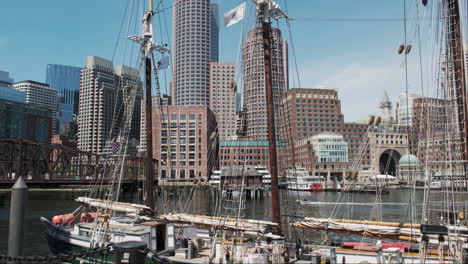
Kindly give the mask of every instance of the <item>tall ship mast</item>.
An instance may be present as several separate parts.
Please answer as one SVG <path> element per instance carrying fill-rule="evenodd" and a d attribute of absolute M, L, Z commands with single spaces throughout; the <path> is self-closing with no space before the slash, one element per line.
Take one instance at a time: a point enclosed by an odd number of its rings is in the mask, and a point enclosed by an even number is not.
<path fill-rule="evenodd" d="M 271 46 L 272 44 L 271 18 L 277 20 L 281 18 L 289 19 L 287 15 L 280 9 L 278 4 L 271 0 L 251 0 L 256 5 L 257 13 L 257 20 L 258 26 L 261 26 L 263 43 L 264 69 L 265 79 L 264 77 L 267 113 L 267 131 L 269 147 L 269 169 L 271 177 L 272 214 L 273 222 L 278 224 L 281 229 L 280 195 L 279 193 L 278 170 L 277 147 L 277 141 L 275 129 L 275 113 L 273 97 L 272 54 Z"/>

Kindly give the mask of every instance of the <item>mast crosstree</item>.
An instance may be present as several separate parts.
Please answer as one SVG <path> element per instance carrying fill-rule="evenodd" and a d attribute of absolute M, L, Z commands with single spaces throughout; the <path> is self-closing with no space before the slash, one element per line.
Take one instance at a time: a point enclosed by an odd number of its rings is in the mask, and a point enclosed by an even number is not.
<path fill-rule="evenodd" d="M 145 123 L 146 131 L 146 157 L 145 168 L 146 190 L 146 205 L 150 208 L 155 209 L 153 190 L 154 173 L 153 154 L 152 127 L 152 83 L 151 74 L 153 51 L 156 51 L 160 53 L 164 53 L 169 52 L 169 49 L 155 42 L 153 38 L 153 26 L 152 22 L 154 13 L 153 10 L 153 0 L 148 0 L 148 11 L 143 15 L 142 24 L 142 36 L 132 35 L 127 38 L 140 44 L 142 49 L 145 60 L 145 110 L 146 118 Z M 157 177 L 156 179 L 156 186 L 157 184 Z"/>

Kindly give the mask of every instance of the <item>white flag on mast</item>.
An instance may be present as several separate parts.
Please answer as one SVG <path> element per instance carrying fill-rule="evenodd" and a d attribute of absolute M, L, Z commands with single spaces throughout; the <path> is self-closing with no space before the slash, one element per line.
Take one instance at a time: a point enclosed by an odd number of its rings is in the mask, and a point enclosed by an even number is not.
<path fill-rule="evenodd" d="M 157 62 L 157 66 L 158 70 L 163 70 L 168 68 L 169 66 L 169 56 L 164 56 Z"/>
<path fill-rule="evenodd" d="M 246 2 L 243 2 L 242 4 L 224 14 L 224 18 L 225 26 L 228 27 L 233 25 L 237 23 L 243 19 L 244 17 Z"/>

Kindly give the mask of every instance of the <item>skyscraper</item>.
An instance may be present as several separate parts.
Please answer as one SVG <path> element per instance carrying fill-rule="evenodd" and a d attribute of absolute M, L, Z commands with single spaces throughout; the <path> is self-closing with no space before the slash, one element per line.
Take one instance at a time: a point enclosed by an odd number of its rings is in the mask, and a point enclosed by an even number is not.
<path fill-rule="evenodd" d="M 403 92 L 405 93 L 401 93 L 399 97 L 399 101 L 397 110 L 398 124 L 400 126 L 412 126 L 412 118 L 411 120 L 413 109 L 413 100 L 419 96 L 412 94 L 407 93 Z"/>
<path fill-rule="evenodd" d="M 0 99 L 2 99 L 10 101 L 22 103 L 26 103 L 26 95 L 24 92 L 17 90 L 13 88 L 13 84 L 14 80 L 10 77 L 8 72 L 0 71 Z"/>
<path fill-rule="evenodd" d="M 211 31 L 211 37 L 210 35 L 211 40 L 210 61 L 213 62 L 218 62 L 219 60 L 219 32 L 220 28 L 219 19 L 219 4 L 215 3 L 211 3 L 210 7 Z"/>
<path fill-rule="evenodd" d="M 211 57 L 211 15 L 210 0 L 175 0 L 173 10 L 173 65 L 174 69 L 173 74 L 173 92 L 172 90 L 173 100 L 175 105 L 209 105 L 209 64 Z"/>
<path fill-rule="evenodd" d="M 236 92 L 233 88 L 232 85 L 235 78 L 235 72 L 236 68 L 234 63 L 224 63 L 212 62 L 210 65 L 210 108 L 215 113 L 217 120 L 220 140 L 225 140 L 232 136 L 236 135 Z"/>
<path fill-rule="evenodd" d="M 26 95 L 26 104 L 27 104 L 45 109 L 50 112 L 53 120 L 52 123 L 52 133 L 56 134 L 58 129 L 57 124 L 57 90 L 52 88 L 47 84 L 29 80 L 20 82 L 14 84 L 13 87 L 17 90 L 24 92 Z"/>
<path fill-rule="evenodd" d="M 59 128 L 65 123 L 72 122 L 75 118 L 78 112 L 79 91 L 80 85 L 80 78 L 81 68 L 77 67 L 62 65 L 48 64 L 46 70 L 46 82 L 51 87 L 57 90 L 58 96 L 58 114 Z"/>
<path fill-rule="evenodd" d="M 130 138 L 139 140 L 140 136 L 140 127 L 141 113 L 142 91 L 142 83 L 140 79 L 139 69 L 132 68 L 124 65 L 120 65 L 115 67 L 115 71 L 116 75 L 118 88 L 122 90 L 123 102 L 123 106 L 127 106 L 133 103 L 133 108 L 130 113 L 130 108 L 126 108 L 126 112 L 123 113 L 124 115 L 132 113 L 132 116 L 130 132 Z"/>
<path fill-rule="evenodd" d="M 255 28 L 248 33 L 248 38 L 243 44 L 242 58 L 243 64 L 243 77 L 244 91 L 243 89 L 244 106 L 247 117 L 247 136 L 257 140 L 267 140 L 267 118 L 264 74 L 264 61 L 262 39 L 262 28 Z M 272 71 L 273 91 L 275 115 L 276 133 L 278 138 L 279 106 L 280 96 L 287 91 L 288 87 L 287 80 L 287 41 L 281 38 L 281 34 L 280 29 L 272 28 Z"/>
<path fill-rule="evenodd" d="M 128 98 L 129 92 L 135 89 L 137 91 L 133 109 L 133 117 L 132 128 L 130 132 L 130 139 L 139 137 L 139 127 L 141 95 L 141 83 L 138 70 L 125 66 L 119 66 L 114 69 L 112 62 L 105 59 L 93 56 L 88 56 L 85 68 L 81 72 L 78 120 L 78 148 L 82 150 L 97 153 L 102 153 L 106 151 L 106 143 L 117 135 L 122 124 L 122 117 L 128 113 L 123 111 L 129 103 Z"/>

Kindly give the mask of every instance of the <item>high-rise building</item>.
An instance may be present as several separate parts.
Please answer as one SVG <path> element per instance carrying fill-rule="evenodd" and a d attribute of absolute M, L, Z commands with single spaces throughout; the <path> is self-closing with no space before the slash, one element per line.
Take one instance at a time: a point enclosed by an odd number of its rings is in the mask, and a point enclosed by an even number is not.
<path fill-rule="evenodd" d="M 81 68 L 77 67 L 62 65 L 48 64 L 46 70 L 46 82 L 51 87 L 57 90 L 58 96 L 58 115 L 59 129 L 63 124 L 75 121 L 78 111 L 79 92 L 80 84 L 80 80 Z"/>
<path fill-rule="evenodd" d="M 213 62 L 218 62 L 219 60 L 219 33 L 220 29 L 219 8 L 219 4 L 217 3 L 211 3 L 210 6 L 210 14 L 211 34 L 210 36 L 211 40 L 210 61 Z"/>
<path fill-rule="evenodd" d="M 367 141 L 367 124 L 353 123 L 344 123 L 344 116 L 341 111 L 341 102 L 338 96 L 337 90 L 322 88 L 318 89 L 295 88 L 289 90 L 281 99 L 280 137 L 290 144 L 294 143 L 299 152 L 305 149 L 312 149 L 312 143 L 298 143 L 301 139 L 304 142 L 312 141 L 307 139 L 322 133 L 331 133 L 341 135 L 347 143 L 348 155 L 348 159 L 352 161 L 359 158 L 362 168 L 368 168 L 370 164 L 370 157 L 367 149 L 362 149 L 362 145 Z M 316 164 L 314 169 L 322 169 L 327 170 L 332 168 L 326 164 Z M 291 155 L 285 155 L 289 160 L 288 162 L 292 164 Z M 345 169 L 345 167 L 339 168 L 337 167 L 333 169 Z"/>
<path fill-rule="evenodd" d="M 163 181 L 192 181 L 196 178 L 207 180 L 213 169 L 217 167 L 218 159 L 218 155 L 216 131 L 216 119 L 214 113 L 206 106 L 153 106 L 153 140 L 153 157 L 160 163 L 157 165 L 159 178 Z"/>
<path fill-rule="evenodd" d="M 53 119 L 52 124 L 52 133 L 55 134 L 58 132 L 57 121 L 57 105 L 58 101 L 57 96 L 57 90 L 53 88 L 49 87 L 49 85 L 44 83 L 29 80 L 20 82 L 14 84 L 13 87 L 17 90 L 25 93 L 26 97 L 26 103 L 30 105 L 46 109 L 51 112 L 51 115 Z"/>
<path fill-rule="evenodd" d="M 10 77 L 8 72 L 0 71 L 0 99 L 2 99 L 21 103 L 25 103 L 26 101 L 26 96 L 24 92 L 14 89 L 13 86 L 14 80 Z"/>
<path fill-rule="evenodd" d="M 122 90 L 123 102 L 123 106 L 127 106 L 133 103 L 133 109 L 126 108 L 127 112 L 123 112 L 124 115 L 132 114 L 131 121 L 131 125 L 129 137 L 136 140 L 140 139 L 140 130 L 142 91 L 142 83 L 140 79 L 140 74 L 138 69 L 132 68 L 124 65 L 120 65 L 115 67 L 115 71 L 117 80 L 117 84 L 118 88 Z M 125 116 L 121 117 L 130 118 Z"/>
<path fill-rule="evenodd" d="M 95 56 L 88 56 L 85 68 L 82 69 L 80 87 L 78 119 L 78 149 L 95 153 L 103 153 L 108 151 L 106 147 L 109 141 L 114 139 L 122 126 L 122 117 L 128 114 L 125 110 L 130 111 L 127 106 L 133 103 L 132 127 L 130 131 L 129 140 L 139 137 L 139 128 L 141 93 L 141 82 L 139 78 L 139 70 L 124 66 L 114 67 L 111 61 Z M 130 101 L 132 92 L 135 92 L 134 103 Z"/>
<path fill-rule="evenodd" d="M 105 59 L 93 56 L 88 56 L 85 67 L 81 73 L 78 119 L 78 149 L 95 153 L 100 153 L 104 151 L 105 145 L 112 127 L 112 123 L 114 116 L 114 109 L 118 95 L 114 70 L 112 62 Z"/>
<path fill-rule="evenodd" d="M 267 140 L 267 117 L 264 75 L 264 52 L 262 42 L 262 28 L 255 28 L 248 33 L 248 38 L 243 44 L 242 58 L 243 64 L 243 105 L 246 111 L 247 119 L 247 136 L 253 139 L 260 140 Z M 287 41 L 281 38 L 281 31 L 273 27 L 271 32 L 272 38 L 272 71 L 273 95 L 275 114 L 276 134 L 278 139 L 278 135 L 280 104 L 280 96 L 287 91 L 288 87 L 287 80 Z"/>
<path fill-rule="evenodd" d="M 235 73 L 236 67 L 234 63 L 224 63 L 212 62 L 210 65 L 210 109 L 216 114 L 219 134 L 221 140 L 225 140 L 236 135 L 236 90 L 234 89 L 235 83 Z"/>
<path fill-rule="evenodd" d="M 412 116 L 413 108 L 412 110 L 413 104 L 413 100 L 418 97 L 417 95 L 404 92 L 405 93 L 401 93 L 399 97 L 399 101 L 397 111 L 398 125 L 401 126 L 412 126 Z"/>
<path fill-rule="evenodd" d="M 37 107 L 30 104 L 7 100 L 0 99 L 0 138 L 17 139 L 25 139 L 40 142 L 50 142 L 52 134 L 52 118 L 51 111 L 48 109 Z"/>
<path fill-rule="evenodd" d="M 285 139 L 291 138 L 294 141 L 307 138 L 324 132 L 328 132 L 342 134 L 344 121 L 344 116 L 341 111 L 341 102 L 338 96 L 337 90 L 321 88 L 316 89 L 298 88 L 293 88 L 283 95 L 281 102 L 282 113 L 281 117 L 281 137 Z"/>
<path fill-rule="evenodd" d="M 173 101 L 175 105 L 209 105 L 209 64 L 211 57 L 211 9 L 210 0 L 175 0 L 173 8 L 173 47 L 172 54 L 174 71 L 173 72 L 173 82 L 172 89 Z"/>

